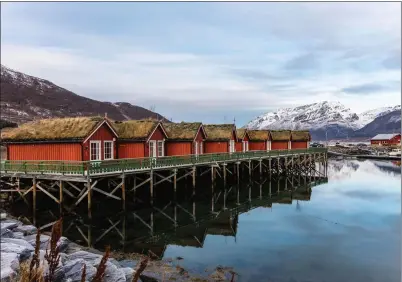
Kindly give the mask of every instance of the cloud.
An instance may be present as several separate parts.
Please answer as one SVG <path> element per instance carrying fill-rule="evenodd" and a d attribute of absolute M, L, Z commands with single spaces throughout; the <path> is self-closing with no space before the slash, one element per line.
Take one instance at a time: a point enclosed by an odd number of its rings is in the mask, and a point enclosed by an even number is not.
<path fill-rule="evenodd" d="M 384 92 L 392 90 L 397 92 L 399 88 L 400 90 L 400 85 L 401 85 L 400 81 L 390 81 L 385 84 L 379 83 L 371 83 L 358 85 L 347 87 L 342 89 L 342 92 L 344 92 L 352 94 L 367 94 Z"/>
<path fill-rule="evenodd" d="M 224 115 L 234 117 L 241 124 L 266 111 L 283 107 L 294 106 L 325 100 L 337 100 L 359 112 L 388 103 L 400 103 L 400 89 L 386 86 L 389 81 L 400 80 L 400 66 L 396 65 L 400 42 L 400 16 L 399 3 L 155 3 L 2 3 L 1 47 L 2 63 L 11 68 L 49 80 L 78 94 L 99 100 L 131 102 L 146 107 L 154 104 L 158 112 L 175 120 L 194 119 L 222 120 Z M 383 99 L 376 98 L 380 85 L 384 86 Z M 358 99 L 353 91 L 360 91 L 367 99 Z"/>

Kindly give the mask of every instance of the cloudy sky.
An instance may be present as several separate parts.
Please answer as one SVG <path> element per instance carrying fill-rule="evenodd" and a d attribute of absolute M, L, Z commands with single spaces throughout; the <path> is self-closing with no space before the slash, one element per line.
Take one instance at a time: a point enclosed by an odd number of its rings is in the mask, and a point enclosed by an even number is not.
<path fill-rule="evenodd" d="M 261 113 L 281 108 L 328 100 L 339 101 L 357 112 L 383 106 L 401 104 L 401 3 L 395 3 L 194 3 L 100 3 L 44 3 L 1 3 L 1 63 L 13 69 L 47 79 L 80 95 L 104 101 L 125 101 L 148 108 L 154 106 L 157 112 L 175 121 L 188 120 L 200 120 L 204 122 L 228 122 L 236 118 L 237 125 L 242 125 Z"/>

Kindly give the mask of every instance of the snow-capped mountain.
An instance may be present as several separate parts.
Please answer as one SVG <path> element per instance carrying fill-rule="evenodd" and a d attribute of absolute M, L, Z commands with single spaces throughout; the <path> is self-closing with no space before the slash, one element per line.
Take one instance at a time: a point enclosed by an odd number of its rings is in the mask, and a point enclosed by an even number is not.
<path fill-rule="evenodd" d="M 401 110 L 401 105 L 396 105 L 398 106 L 390 107 L 384 107 L 378 108 L 371 110 L 366 111 L 358 115 L 361 126 L 361 128 L 373 121 L 377 118 L 387 114 L 394 111 Z"/>
<path fill-rule="evenodd" d="M 152 117 L 164 119 L 162 116 L 144 108 L 123 102 L 112 103 L 99 101 L 80 96 L 49 81 L 22 73 L 11 69 L 1 65 L 1 77 L 0 81 L 1 87 L 1 102 L 0 100 L 1 113 L 0 120 L 18 123 L 26 122 L 35 119 L 57 117 L 103 115 L 107 112 L 108 117 L 118 120 L 133 119 L 138 119 Z"/>
<path fill-rule="evenodd" d="M 381 117 L 390 113 L 400 110 L 402 106 L 386 107 L 380 108 L 364 112 L 360 114 L 355 113 L 340 103 L 336 102 L 325 101 L 323 102 L 300 106 L 293 108 L 286 108 L 264 114 L 249 122 L 245 127 L 251 129 L 291 129 L 295 130 L 302 129 L 310 130 L 311 134 L 314 139 L 343 138 L 352 137 L 356 131 L 362 128 Z"/>

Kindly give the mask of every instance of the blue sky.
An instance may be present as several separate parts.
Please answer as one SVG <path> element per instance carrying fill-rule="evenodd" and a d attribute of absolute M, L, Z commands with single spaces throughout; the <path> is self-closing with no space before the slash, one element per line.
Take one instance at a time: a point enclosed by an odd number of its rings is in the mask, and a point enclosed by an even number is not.
<path fill-rule="evenodd" d="M 78 94 L 103 101 L 125 101 L 148 108 L 154 106 L 157 112 L 175 121 L 188 120 L 200 120 L 204 122 L 229 122 L 236 118 L 237 125 L 242 125 L 261 113 L 287 107 L 328 100 L 339 101 L 357 112 L 379 107 L 400 104 L 401 98 L 401 3 L 242 3 L 238 2 L 170 3 L 123 2 L 117 3 L 43 2 L 39 3 L 1 3 L 1 62 L 8 67 L 49 80 Z"/>

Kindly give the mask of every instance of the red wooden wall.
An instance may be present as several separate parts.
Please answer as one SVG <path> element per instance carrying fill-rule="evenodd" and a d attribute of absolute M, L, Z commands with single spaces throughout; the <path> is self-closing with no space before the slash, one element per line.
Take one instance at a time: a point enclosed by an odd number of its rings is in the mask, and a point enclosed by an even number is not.
<path fill-rule="evenodd" d="M 195 139 L 198 143 L 198 150 L 199 154 L 200 152 L 201 145 L 199 144 L 203 143 L 203 153 L 205 153 L 205 148 L 203 139 L 204 141 L 206 137 L 204 134 L 202 130 L 199 130 Z M 194 145 L 192 145 L 192 149 L 191 150 L 192 154 L 195 154 L 194 147 Z"/>
<path fill-rule="evenodd" d="M 250 152 L 252 150 L 266 151 L 267 147 L 266 149 L 266 143 L 268 142 L 264 141 L 250 141 L 249 144 L 249 148 Z"/>
<path fill-rule="evenodd" d="M 141 158 L 145 157 L 145 142 L 119 142 L 118 145 L 118 158 Z"/>
<path fill-rule="evenodd" d="M 371 145 L 380 145 L 380 144 L 385 146 L 388 145 L 395 145 L 400 144 L 401 140 L 401 135 L 398 135 L 389 140 L 372 140 L 370 141 Z"/>
<path fill-rule="evenodd" d="M 308 147 L 308 141 L 291 141 L 291 149 L 307 149 Z"/>
<path fill-rule="evenodd" d="M 83 160 L 85 161 L 89 161 L 90 159 L 90 141 L 101 141 L 101 160 L 105 159 L 104 158 L 104 142 L 102 141 L 113 141 L 113 137 L 117 139 L 114 134 L 106 124 L 103 124 L 83 145 Z M 114 158 L 116 158 L 116 152 L 117 154 L 116 146 L 116 142 L 113 142 L 113 149 L 114 153 L 113 154 Z"/>
<path fill-rule="evenodd" d="M 187 141 L 167 141 L 166 144 L 166 150 L 165 155 L 167 156 L 171 156 L 188 155 L 192 154 L 193 148 L 193 142 Z"/>
<path fill-rule="evenodd" d="M 207 153 L 227 153 L 229 150 L 229 142 L 223 141 L 205 141 L 204 144 L 204 152 Z"/>
<path fill-rule="evenodd" d="M 236 152 L 242 152 L 243 150 L 243 145 L 241 140 L 240 142 L 236 142 L 235 144 L 236 150 Z"/>
<path fill-rule="evenodd" d="M 81 161 L 82 159 L 81 143 L 38 143 L 34 144 L 7 144 L 8 154 L 7 159 L 10 160 L 58 160 Z"/>
<path fill-rule="evenodd" d="M 271 149 L 274 150 L 288 149 L 288 141 L 272 141 L 271 144 Z"/>

